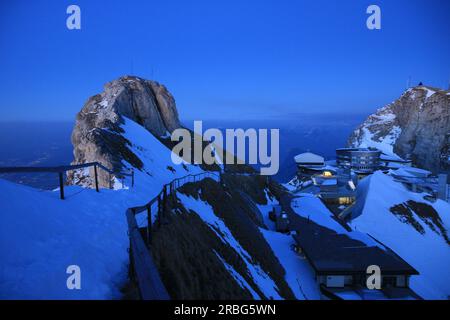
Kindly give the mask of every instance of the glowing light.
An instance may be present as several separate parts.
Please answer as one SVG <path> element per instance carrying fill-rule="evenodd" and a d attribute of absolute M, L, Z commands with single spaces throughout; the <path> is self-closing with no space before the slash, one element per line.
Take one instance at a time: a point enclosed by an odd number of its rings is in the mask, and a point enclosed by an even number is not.
<path fill-rule="evenodd" d="M 322 175 L 325 177 L 331 177 L 334 175 L 329 171 L 324 171 Z"/>

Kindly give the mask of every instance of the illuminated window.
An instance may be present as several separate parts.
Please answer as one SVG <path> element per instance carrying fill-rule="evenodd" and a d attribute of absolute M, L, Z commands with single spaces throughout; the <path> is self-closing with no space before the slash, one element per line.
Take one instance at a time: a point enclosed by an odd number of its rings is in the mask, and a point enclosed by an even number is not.
<path fill-rule="evenodd" d="M 329 171 L 324 171 L 323 174 L 324 177 L 331 177 L 334 175 Z"/>

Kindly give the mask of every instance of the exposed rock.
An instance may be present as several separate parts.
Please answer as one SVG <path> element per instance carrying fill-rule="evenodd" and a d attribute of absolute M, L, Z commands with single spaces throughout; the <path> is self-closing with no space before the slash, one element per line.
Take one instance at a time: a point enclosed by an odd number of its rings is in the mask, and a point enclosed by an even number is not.
<path fill-rule="evenodd" d="M 450 132 L 450 92 L 424 86 L 419 86 L 407 90 L 399 99 L 384 107 L 368 117 L 364 123 L 355 130 L 349 138 L 348 145 L 354 147 L 375 147 L 389 155 L 397 155 L 403 158 L 411 159 L 415 165 L 436 172 L 448 170 L 450 147 L 448 136 Z"/>
<path fill-rule="evenodd" d="M 76 122 L 72 135 L 72 143 L 74 147 L 74 164 L 93 162 L 97 161 L 118 173 L 124 170 L 122 160 L 126 161 L 139 170 L 142 166 L 142 162 L 129 148 L 130 143 L 121 135 L 123 131 L 120 126 L 123 122 L 123 116 L 128 118 L 140 124 L 158 138 L 164 137 L 180 126 L 175 100 L 165 87 L 157 82 L 130 76 L 125 76 L 105 84 L 103 93 L 90 97 L 77 116 Z M 89 187 L 93 187 L 92 172 L 88 175 L 87 169 L 73 171 L 68 174 L 68 183 L 84 185 Z M 109 188 L 121 175 L 111 175 L 99 169 L 99 186 Z"/>

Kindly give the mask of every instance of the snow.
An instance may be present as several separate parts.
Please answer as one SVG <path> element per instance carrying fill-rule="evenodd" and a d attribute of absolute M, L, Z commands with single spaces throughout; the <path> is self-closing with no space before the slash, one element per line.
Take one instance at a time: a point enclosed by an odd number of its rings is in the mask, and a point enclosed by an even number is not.
<path fill-rule="evenodd" d="M 404 159 L 395 154 L 389 154 L 391 155 L 383 154 L 383 152 L 380 156 L 380 159 L 386 161 L 404 161 Z"/>
<path fill-rule="evenodd" d="M 129 189 L 129 187 L 125 185 L 125 182 L 120 179 L 119 179 L 116 177 L 114 177 L 112 185 L 112 188 L 115 190 L 125 189 Z"/>
<path fill-rule="evenodd" d="M 259 229 L 271 247 L 275 255 L 285 270 L 285 279 L 298 300 L 320 300 L 321 296 L 319 287 L 315 280 L 315 274 L 308 262 L 297 254 L 290 248 L 296 243 L 291 236 L 276 232 L 263 229 Z"/>
<path fill-rule="evenodd" d="M 322 183 L 322 185 L 327 186 L 332 186 L 337 185 L 337 179 L 325 179 Z"/>
<path fill-rule="evenodd" d="M 236 281 L 242 288 L 247 289 L 255 300 L 261 299 L 261 298 L 253 289 L 243 277 L 230 265 L 215 251 L 214 252 L 219 259 L 224 265 L 229 272 L 234 278 Z"/>
<path fill-rule="evenodd" d="M 108 105 L 108 101 L 107 99 L 103 99 L 99 104 L 101 107 L 106 108 Z"/>
<path fill-rule="evenodd" d="M 379 109 L 378 109 L 376 113 L 370 116 L 356 132 L 359 136 L 359 140 L 353 143 L 353 147 L 370 148 L 375 148 L 387 155 L 399 158 L 399 156 L 394 153 L 393 146 L 400 135 L 402 131 L 400 127 L 395 124 L 396 116 L 392 110 L 392 105 L 388 105 Z M 391 128 L 388 133 L 376 138 L 374 137 L 380 132 L 381 128 Z"/>
<path fill-rule="evenodd" d="M 298 198 L 295 198 L 292 202 L 292 208 L 296 214 L 304 218 L 306 218 L 322 226 L 332 230 L 339 234 L 343 234 L 353 239 L 357 240 L 370 247 L 376 246 L 384 250 L 387 250 L 384 246 L 374 240 L 365 233 L 359 230 L 347 231 L 347 229 L 337 221 L 333 214 L 322 202 L 319 198 L 309 194 L 305 194 Z"/>
<path fill-rule="evenodd" d="M 185 170 L 182 164 L 176 165 L 172 162 L 171 151 L 169 150 L 144 128 L 133 121 L 124 117 L 125 121 L 122 127 L 126 132 L 122 135 L 132 143 L 131 151 L 139 157 L 144 164 L 143 171 L 135 170 L 136 177 L 138 181 L 147 181 L 152 184 L 156 183 L 155 188 L 150 196 L 155 195 L 160 192 L 163 184 L 167 183 L 176 178 L 182 177 L 188 174 L 197 174 L 203 172 L 197 165 L 185 165 L 189 171 Z M 175 173 L 168 169 L 168 167 L 175 168 Z M 130 163 L 125 166 L 131 167 Z"/>
<path fill-rule="evenodd" d="M 307 194 L 303 194 L 303 196 L 293 199 L 292 204 L 292 208 L 295 213 L 316 223 L 327 228 L 335 231 L 338 233 L 345 233 L 346 231 L 344 227 L 333 218 L 333 214 L 326 207 L 319 198 L 315 196 Z"/>
<path fill-rule="evenodd" d="M 295 162 L 298 163 L 322 163 L 323 165 L 324 161 L 324 158 L 321 156 L 314 154 L 310 152 L 306 152 L 306 153 L 299 154 L 294 157 Z"/>
<path fill-rule="evenodd" d="M 353 228 L 371 235 L 393 250 L 421 274 L 417 276 L 412 276 L 410 286 L 417 294 L 426 299 L 447 299 L 450 293 L 450 247 L 442 236 L 434 231 L 418 217 L 414 213 L 414 218 L 425 230 L 424 234 L 420 233 L 410 225 L 401 221 L 388 210 L 393 206 L 411 200 L 428 204 L 438 212 L 445 228 L 449 231 L 450 221 L 450 204 L 438 199 L 434 204 L 423 199 L 424 194 L 418 194 L 410 192 L 400 183 L 395 182 L 392 177 L 377 171 L 373 175 L 362 180 L 357 188 L 363 192 L 366 200 L 364 205 L 360 206 L 361 213 L 350 223 Z"/>
<path fill-rule="evenodd" d="M 144 165 L 142 171 L 135 169 L 135 185 L 132 189 L 127 179 L 124 188 L 116 190 L 102 189 L 98 194 L 95 190 L 74 186 L 65 187 L 66 200 L 59 200 L 59 190 L 42 191 L 0 180 L 0 299 L 112 299 L 121 297 L 120 291 L 127 278 L 129 256 L 127 250 L 129 244 L 125 214 L 126 208 L 144 204 L 160 192 L 163 185 L 178 177 L 201 172 L 200 168 L 187 164 L 188 172 L 180 165 L 175 165 L 171 160 L 171 151 L 163 145 L 149 132 L 134 122 L 126 118 L 123 126 L 125 138 L 132 142 L 131 150 L 142 160 Z M 66 286 L 67 277 L 66 268 L 70 265 L 78 265 L 81 269 L 81 290 L 69 290 Z M 144 212 L 137 217 L 142 223 L 147 220 Z M 167 166 L 171 166 L 177 171 L 173 174 Z M 124 162 L 125 167 L 131 168 L 131 164 Z M 80 174 L 90 174 L 87 169 Z"/>
<path fill-rule="evenodd" d="M 418 168 L 412 167 L 403 167 L 391 172 L 393 173 L 392 174 L 399 176 L 409 177 L 413 178 L 422 177 L 427 177 L 432 174 L 431 173 L 430 171 Z"/>
<path fill-rule="evenodd" d="M 379 141 L 374 140 L 374 134 L 366 127 L 362 128 L 362 136 L 361 141 L 358 145 L 358 147 L 365 148 L 375 148 L 379 150 L 383 153 L 390 156 L 399 157 L 393 150 L 393 146 L 400 135 L 402 130 L 399 126 L 393 126 L 392 130 L 385 136 Z"/>
<path fill-rule="evenodd" d="M 422 87 L 422 88 L 426 93 L 426 99 L 430 98 L 432 95 L 436 93 L 437 92 L 433 90 L 426 87 Z"/>
<path fill-rule="evenodd" d="M 1 216 L 0 233 L 0 299 L 111 299 L 120 297 L 119 289 L 127 279 L 128 248 L 127 227 L 124 212 L 128 204 L 125 193 L 119 191 L 103 190 L 99 193 L 77 187 L 69 187 L 65 188 L 66 200 L 60 201 L 58 192 L 42 191 L 0 180 L 0 212 Z M 81 290 L 69 290 L 66 286 L 67 275 L 66 268 L 70 265 L 78 265 L 81 269 Z"/>
<path fill-rule="evenodd" d="M 266 227 L 270 230 L 274 230 L 276 229 L 275 222 L 269 219 L 269 212 L 273 210 L 274 206 L 279 206 L 279 204 L 274 197 L 271 198 L 268 194 L 266 189 L 265 191 L 265 195 L 267 200 L 267 204 L 265 205 L 260 205 L 256 204 L 261 213 L 262 214 L 264 223 Z"/>
<path fill-rule="evenodd" d="M 282 299 L 278 292 L 278 289 L 275 283 L 268 274 L 264 272 L 260 266 L 252 263 L 252 258 L 248 253 L 239 243 L 236 238 L 232 235 L 231 231 L 219 217 L 215 215 L 212 207 L 207 203 L 185 195 L 178 193 L 178 197 L 186 209 L 191 210 L 198 214 L 203 221 L 207 223 L 210 227 L 223 242 L 235 250 L 246 264 L 250 276 L 253 278 L 254 282 L 267 297 L 272 297 L 275 299 Z"/>

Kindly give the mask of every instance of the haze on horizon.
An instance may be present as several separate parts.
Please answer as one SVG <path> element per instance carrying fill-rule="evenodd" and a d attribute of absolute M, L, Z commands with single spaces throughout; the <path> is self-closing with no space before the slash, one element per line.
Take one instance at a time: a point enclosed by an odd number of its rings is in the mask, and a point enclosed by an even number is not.
<path fill-rule="evenodd" d="M 36 120 L 73 120 L 88 98 L 102 91 L 103 84 L 125 74 L 131 74 L 158 81 L 166 85 L 176 100 L 181 119 L 291 119 L 302 114 L 367 114 L 397 98 L 405 90 L 409 76 L 414 84 L 420 82 L 442 88 L 448 86 L 450 73 L 450 2 L 440 0 L 421 0 L 375 1 L 382 9 L 382 29 L 373 31 L 366 29 L 368 1 L 298 1 L 204 1 L 95 1 L 31 1 L 18 0 L 0 2 L 0 97 L 0 117 L 1 121 Z M 67 30 L 66 25 L 66 9 L 71 3 L 81 7 L 81 30 Z"/>

